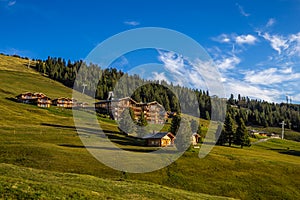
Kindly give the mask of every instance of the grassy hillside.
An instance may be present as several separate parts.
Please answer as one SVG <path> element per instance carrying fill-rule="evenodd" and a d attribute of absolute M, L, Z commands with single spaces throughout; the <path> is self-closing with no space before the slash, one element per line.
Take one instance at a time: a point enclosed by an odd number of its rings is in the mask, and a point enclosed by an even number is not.
<path fill-rule="evenodd" d="M 140 181 L 133 181 L 120 179 L 118 180 L 113 180 L 103 179 L 91 176 L 66 173 L 60 173 L 33 169 L 31 168 L 18 167 L 13 165 L 5 164 L 0 164 L 0 198 L 23 199 L 146 199 L 208 199 L 229 199 L 225 198 L 195 193 L 154 184 Z"/>
<path fill-rule="evenodd" d="M 287 128 L 285 128 L 285 133 L 284 135 L 285 139 L 292 140 L 300 142 L 300 133 Z M 276 127 L 248 127 L 249 129 L 253 129 L 261 131 L 264 131 L 272 133 L 273 132 L 281 136 L 282 128 Z"/>
<path fill-rule="evenodd" d="M 116 199 L 124 195 L 123 188 L 133 195 L 128 198 L 149 198 L 150 193 L 146 186 L 157 188 L 158 194 L 165 194 L 165 190 L 172 191 L 174 187 L 178 189 L 171 198 L 183 199 L 181 195 L 197 195 L 194 193 L 201 193 L 245 199 L 300 199 L 300 176 L 298 172 L 300 167 L 300 144 L 292 141 L 272 139 L 264 143 L 260 143 L 243 149 L 216 146 L 208 156 L 203 159 L 198 158 L 198 149 L 194 149 L 185 153 L 181 158 L 168 167 L 154 172 L 142 174 L 126 174 L 126 182 L 118 181 L 123 175 L 99 162 L 89 154 L 82 144 L 75 129 L 71 110 L 61 109 L 54 107 L 47 109 L 38 108 L 33 105 L 28 105 L 15 102 L 11 99 L 21 92 L 30 91 L 42 92 L 53 98 L 61 96 L 71 97 L 71 90 L 58 83 L 40 75 L 25 66 L 26 62 L 15 58 L 0 56 L 0 152 L 0 180 L 1 190 L 8 194 L 23 195 L 23 190 L 27 191 L 32 195 L 39 195 L 50 198 L 56 193 L 62 196 L 75 195 L 77 199 L 82 195 L 87 198 L 94 198 L 99 192 L 100 197 Z M 129 150 L 136 147 L 131 146 L 132 139 L 118 134 L 117 126 L 110 119 L 100 119 L 102 128 L 108 131 L 114 141 L 123 141 L 118 145 Z M 108 184 L 116 185 L 121 184 L 120 188 L 109 189 Z M 44 185 L 39 183 L 46 179 L 50 180 Z M 195 192 L 187 194 L 182 190 Z M 65 190 L 59 189 L 62 183 Z M 91 181 L 91 188 L 86 187 Z M 158 198 L 164 198 L 164 196 L 154 196 Z M 14 175 L 13 171 L 19 172 Z"/>

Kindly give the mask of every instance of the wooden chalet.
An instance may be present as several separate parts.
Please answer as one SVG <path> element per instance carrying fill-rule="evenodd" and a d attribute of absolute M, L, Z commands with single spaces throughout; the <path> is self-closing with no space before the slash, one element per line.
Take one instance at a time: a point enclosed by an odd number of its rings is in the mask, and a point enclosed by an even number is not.
<path fill-rule="evenodd" d="M 159 132 L 154 134 L 150 134 L 142 138 L 146 140 L 146 146 L 153 147 L 163 147 L 170 146 L 174 144 L 175 136 L 170 132 Z"/>
<path fill-rule="evenodd" d="M 77 105 L 77 101 L 75 99 L 71 98 L 62 97 L 60 98 L 54 99 L 52 103 L 58 107 L 69 108 L 71 108 Z"/>
<path fill-rule="evenodd" d="M 96 103 L 95 102 L 95 107 L 98 112 L 105 114 L 110 114 L 115 120 L 119 120 L 120 117 L 123 111 L 127 108 L 131 108 L 134 112 L 135 120 L 138 120 L 142 114 L 143 112 L 146 119 L 149 123 L 156 124 L 164 124 L 167 118 L 167 114 L 164 109 L 162 105 L 155 101 L 154 102 L 144 103 L 139 103 L 129 97 L 124 97 L 126 98 L 116 99 L 102 100 Z"/>
<path fill-rule="evenodd" d="M 17 96 L 16 97 L 18 101 L 23 103 L 30 104 L 36 104 L 37 100 L 37 99 L 41 98 L 46 97 L 46 95 L 42 93 L 38 93 L 26 92 L 27 93 L 23 93 Z"/>
<path fill-rule="evenodd" d="M 50 98 L 45 96 L 37 99 L 37 105 L 38 107 L 49 108 L 52 103 Z"/>
<path fill-rule="evenodd" d="M 16 97 L 18 101 L 24 103 L 29 104 L 33 104 L 38 106 L 39 107 L 50 107 L 51 103 L 51 99 L 44 94 L 42 93 L 38 93 L 26 92 L 21 94 Z"/>

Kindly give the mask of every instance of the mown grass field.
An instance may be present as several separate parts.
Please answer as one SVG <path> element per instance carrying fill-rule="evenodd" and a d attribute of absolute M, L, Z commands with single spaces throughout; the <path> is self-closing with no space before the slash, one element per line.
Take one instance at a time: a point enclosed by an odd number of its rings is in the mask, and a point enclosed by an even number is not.
<path fill-rule="evenodd" d="M 173 164 L 163 169 L 149 173 L 139 174 L 123 174 L 104 165 L 91 156 L 84 147 L 75 129 L 71 110 L 55 108 L 43 109 L 35 106 L 18 103 L 11 99 L 20 93 L 28 91 L 42 92 L 52 98 L 63 96 L 71 97 L 72 91 L 60 84 L 36 73 L 31 69 L 27 69 L 23 62 L 14 58 L 12 62 L 4 56 L 0 56 L 0 164 L 0 197 L 14 199 L 19 197 L 25 199 L 30 197 L 35 198 L 55 198 L 56 193 L 62 199 L 74 198 L 101 199 L 160 199 L 164 198 L 175 199 L 202 199 L 214 198 L 199 193 L 244 199 L 300 199 L 300 193 L 300 143 L 292 141 L 274 139 L 242 149 L 216 146 L 206 158 L 198 159 L 198 149 L 193 149 L 187 152 Z M 109 132 L 115 142 L 122 141 L 119 146 L 129 150 L 137 147 L 131 145 L 133 139 L 117 134 L 118 129 L 115 123 L 108 119 L 100 119 L 101 127 Z M 204 122 L 204 128 L 209 123 Z"/>
<path fill-rule="evenodd" d="M 61 173 L 22 167 L 18 167 L 14 165 L 4 164 L 0 164 L 0 182 L 0 198 L 10 199 L 146 199 L 205 199 L 209 200 L 218 199 L 229 199 L 227 198 L 219 197 L 186 191 L 158 185 L 147 182 L 126 180 L 122 179 L 114 180 L 98 178 L 93 176 L 83 175 L 68 173 Z"/>

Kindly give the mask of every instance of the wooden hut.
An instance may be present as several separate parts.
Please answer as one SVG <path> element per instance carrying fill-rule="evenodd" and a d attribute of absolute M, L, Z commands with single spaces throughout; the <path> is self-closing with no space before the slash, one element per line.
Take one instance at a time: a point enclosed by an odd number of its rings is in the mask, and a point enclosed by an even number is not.
<path fill-rule="evenodd" d="M 156 147 L 163 147 L 173 145 L 174 143 L 175 136 L 170 132 L 157 132 L 159 133 L 151 134 L 150 134 L 142 138 L 146 140 L 146 144 L 147 146 Z"/>

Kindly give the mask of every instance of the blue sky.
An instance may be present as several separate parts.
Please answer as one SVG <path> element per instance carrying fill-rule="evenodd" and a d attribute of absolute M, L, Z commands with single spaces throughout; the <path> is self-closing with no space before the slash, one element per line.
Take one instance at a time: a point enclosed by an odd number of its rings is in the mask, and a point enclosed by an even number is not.
<path fill-rule="evenodd" d="M 300 58 L 300 0 L 268 0 L 264 1 L 254 0 L 226 0 L 194 1 L 188 0 L 184 1 L 156 0 L 122 0 L 98 1 L 94 0 L 86 1 L 77 0 L 73 1 L 69 0 L 63 1 L 53 0 L 49 1 L 17 0 L 0 0 L 0 52 L 44 59 L 49 55 L 74 60 L 82 59 L 101 42 L 111 36 L 126 30 L 143 27 L 162 27 L 172 29 L 184 33 L 202 45 L 214 60 L 222 76 L 221 80 L 227 93 L 239 93 L 255 98 L 279 102 L 284 101 L 286 94 L 292 97 L 294 102 L 300 102 L 300 90 L 298 86 L 300 79 L 300 68 L 299 64 Z M 175 65 L 181 62 L 179 57 L 166 54 L 158 51 L 155 58 L 167 66 Z M 149 55 L 155 55 L 149 51 L 149 54 L 137 54 L 139 63 L 142 59 L 149 60 Z M 130 59 L 123 59 L 124 63 L 129 64 L 135 63 L 133 55 Z M 167 79 L 164 73 L 156 73 L 156 78 Z"/>

